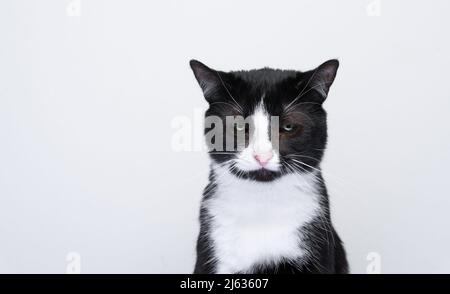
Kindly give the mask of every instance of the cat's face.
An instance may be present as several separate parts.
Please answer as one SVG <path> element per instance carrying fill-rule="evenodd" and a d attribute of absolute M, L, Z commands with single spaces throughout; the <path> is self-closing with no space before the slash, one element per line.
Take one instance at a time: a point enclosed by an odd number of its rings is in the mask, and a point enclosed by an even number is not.
<path fill-rule="evenodd" d="M 190 64 L 210 106 L 205 115 L 205 136 L 213 162 L 227 168 L 237 177 L 259 181 L 271 181 L 285 174 L 309 172 L 317 169 L 324 152 L 327 136 L 326 113 L 322 107 L 330 87 L 334 80 L 338 66 L 337 60 L 329 60 L 314 70 L 306 72 L 274 70 L 266 68 L 258 70 L 231 72 L 223 72 L 214 70 L 193 59 Z"/>

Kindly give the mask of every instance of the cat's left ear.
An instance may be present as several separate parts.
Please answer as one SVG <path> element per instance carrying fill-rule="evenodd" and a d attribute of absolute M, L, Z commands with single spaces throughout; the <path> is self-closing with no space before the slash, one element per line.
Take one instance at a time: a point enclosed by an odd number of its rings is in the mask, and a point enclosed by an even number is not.
<path fill-rule="evenodd" d="M 311 81 L 311 85 L 310 83 L 311 88 L 315 90 L 322 96 L 323 100 L 325 100 L 328 94 L 330 88 L 336 76 L 337 71 L 339 66 L 339 60 L 333 59 L 325 62 L 318 67 L 312 71 Z"/>

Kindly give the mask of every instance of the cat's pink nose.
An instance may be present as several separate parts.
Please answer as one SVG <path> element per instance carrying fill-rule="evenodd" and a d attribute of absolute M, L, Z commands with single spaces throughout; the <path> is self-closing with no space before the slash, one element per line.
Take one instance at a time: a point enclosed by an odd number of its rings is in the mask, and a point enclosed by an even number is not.
<path fill-rule="evenodd" d="M 271 151 L 268 152 L 260 153 L 255 154 L 254 156 L 257 161 L 263 166 L 273 157 L 273 152 Z"/>

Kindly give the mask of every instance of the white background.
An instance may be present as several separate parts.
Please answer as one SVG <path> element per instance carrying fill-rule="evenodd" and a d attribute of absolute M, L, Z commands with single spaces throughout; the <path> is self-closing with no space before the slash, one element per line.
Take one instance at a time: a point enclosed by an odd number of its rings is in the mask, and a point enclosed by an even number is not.
<path fill-rule="evenodd" d="M 195 109 L 204 109 L 206 105 L 188 65 L 189 59 L 196 58 L 215 68 L 223 70 L 271 67 L 308 70 L 331 58 L 339 58 L 341 66 L 325 106 L 329 114 L 329 144 L 323 167 L 331 196 L 333 221 L 345 244 L 353 273 L 365 273 L 370 251 L 380 254 L 382 273 L 450 273 L 450 235 L 449 150 L 450 98 L 448 92 L 450 60 L 448 1 L 381 0 L 380 15 L 368 0 L 338 1 L 309 0 L 295 1 L 141 1 L 81 0 L 81 11 L 76 10 L 77 0 L 28 1 L 2 0 L 0 4 L 0 273 L 66 273 L 68 252 L 77 252 L 81 258 L 81 273 L 190 273 L 194 264 L 198 209 L 202 190 L 207 181 L 208 159 L 204 152 L 175 152 L 170 144 L 174 131 L 170 123 L 178 116 L 193 117 Z"/>

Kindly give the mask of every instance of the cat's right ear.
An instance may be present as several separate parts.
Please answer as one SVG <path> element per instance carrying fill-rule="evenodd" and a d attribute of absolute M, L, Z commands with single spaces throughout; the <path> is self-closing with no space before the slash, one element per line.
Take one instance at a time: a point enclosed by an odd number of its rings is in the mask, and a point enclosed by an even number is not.
<path fill-rule="evenodd" d="M 221 78 L 219 74 L 216 70 L 212 69 L 200 62 L 196 60 L 190 60 L 190 66 L 203 92 L 205 98 L 208 102 L 212 102 L 217 91 L 221 88 L 221 82 L 222 84 Z"/>

